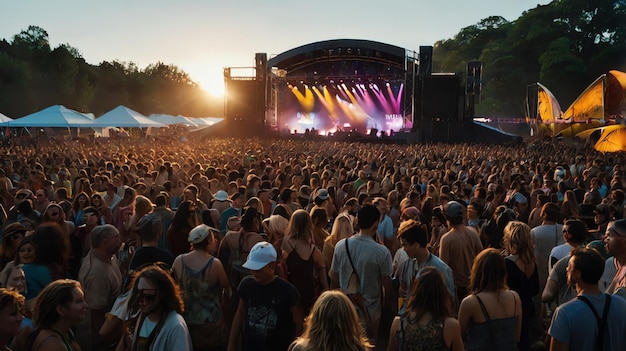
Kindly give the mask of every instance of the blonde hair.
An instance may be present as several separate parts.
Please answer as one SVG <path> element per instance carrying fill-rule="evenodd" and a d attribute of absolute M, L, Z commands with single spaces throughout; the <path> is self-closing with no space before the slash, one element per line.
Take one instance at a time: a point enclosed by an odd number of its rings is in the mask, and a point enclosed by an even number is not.
<path fill-rule="evenodd" d="M 137 195 L 135 198 L 135 212 L 138 216 L 142 216 L 151 212 L 152 212 L 153 208 L 153 204 L 150 199 L 142 195 Z"/>
<path fill-rule="evenodd" d="M 518 221 L 511 221 L 505 226 L 504 231 L 503 242 L 504 246 L 511 254 L 513 249 L 525 265 L 535 262 L 534 248 L 530 234 L 530 227 L 525 223 Z"/>
<path fill-rule="evenodd" d="M 299 209 L 294 212 L 291 217 L 286 234 L 290 237 L 294 239 L 306 240 L 307 241 L 311 239 L 312 235 L 313 228 L 313 224 L 309 214 L 307 211 Z"/>
<path fill-rule="evenodd" d="M 371 347 L 368 342 L 364 334 L 355 310 L 351 302 L 345 294 L 337 289 L 323 292 L 313 306 L 310 313 L 306 319 L 304 331 L 301 337 L 296 340 L 296 344 L 303 347 L 304 350 L 344 351 L 361 350 L 365 347 Z"/>
<path fill-rule="evenodd" d="M 339 240 L 350 237 L 354 234 L 354 230 L 353 221 L 351 217 L 348 213 L 343 213 L 336 217 L 334 221 L 329 239 L 334 248 L 334 246 Z"/>

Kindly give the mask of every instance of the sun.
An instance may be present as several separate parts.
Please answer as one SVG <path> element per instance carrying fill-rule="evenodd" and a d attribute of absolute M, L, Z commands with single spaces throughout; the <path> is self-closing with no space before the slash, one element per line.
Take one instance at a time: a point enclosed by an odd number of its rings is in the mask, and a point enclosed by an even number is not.
<path fill-rule="evenodd" d="M 224 79 L 223 75 L 217 75 L 205 74 L 196 78 L 199 85 L 201 89 L 205 91 L 210 95 L 217 98 L 224 97 L 225 93 Z"/>

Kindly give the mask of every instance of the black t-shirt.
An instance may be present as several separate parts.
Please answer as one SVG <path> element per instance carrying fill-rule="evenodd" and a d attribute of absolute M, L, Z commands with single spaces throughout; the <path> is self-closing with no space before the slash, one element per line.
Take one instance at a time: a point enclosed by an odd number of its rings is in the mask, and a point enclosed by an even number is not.
<path fill-rule="evenodd" d="M 146 264 L 161 262 L 165 263 L 171 267 L 174 260 L 174 256 L 168 251 L 157 247 L 153 247 L 142 247 L 137 250 L 134 255 L 129 265 L 129 270 L 133 270 Z"/>
<path fill-rule="evenodd" d="M 286 350 L 295 338 L 295 327 L 291 313 L 290 307 L 298 305 L 299 295 L 297 290 L 292 284 L 278 277 L 271 283 L 264 286 L 255 281 L 252 276 L 247 276 L 241 282 L 238 289 L 240 297 L 243 301 L 246 313 L 244 321 L 243 342 L 244 350 L 266 351 L 281 351 Z"/>

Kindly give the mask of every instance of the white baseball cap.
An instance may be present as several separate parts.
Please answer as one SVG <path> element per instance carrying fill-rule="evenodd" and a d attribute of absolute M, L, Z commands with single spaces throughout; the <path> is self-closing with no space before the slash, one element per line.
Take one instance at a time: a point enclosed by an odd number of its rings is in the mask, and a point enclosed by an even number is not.
<path fill-rule="evenodd" d="M 258 243 L 254 245 L 250 252 L 246 261 L 242 266 L 245 268 L 252 270 L 260 270 L 268 264 L 277 260 L 277 253 L 273 245 L 267 242 L 263 241 Z"/>

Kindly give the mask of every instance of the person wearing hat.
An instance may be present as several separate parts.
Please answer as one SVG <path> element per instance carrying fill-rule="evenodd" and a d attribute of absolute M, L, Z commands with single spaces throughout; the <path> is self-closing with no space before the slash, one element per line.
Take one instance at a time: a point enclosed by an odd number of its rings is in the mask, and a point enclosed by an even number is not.
<path fill-rule="evenodd" d="M 450 230 L 442 236 L 439 249 L 439 257 L 453 270 L 457 301 L 459 302 L 468 295 L 468 287 L 473 263 L 475 256 L 483 250 L 483 246 L 480 240 L 478 232 L 473 227 L 465 226 L 465 218 L 463 206 L 459 202 L 453 201 L 449 201 L 444 207 L 444 211 Z"/>
<path fill-rule="evenodd" d="M 218 190 L 214 195 L 213 197 L 213 201 L 211 205 L 211 208 L 219 211 L 220 217 L 224 211 L 225 210 L 230 207 L 230 199 L 228 198 L 228 194 L 226 191 L 222 190 Z"/>
<path fill-rule="evenodd" d="M 220 301 L 223 291 L 230 295 L 230 286 L 222 262 L 210 253 L 216 252 L 218 243 L 217 230 L 201 223 L 189 232 L 188 240 L 192 248 L 191 252 L 179 255 L 174 261 L 172 268 L 174 278 L 179 284 L 183 294 L 185 308 L 183 315 L 188 327 L 194 347 L 198 349 L 226 347 L 225 324 Z"/>
<path fill-rule="evenodd" d="M 32 201 L 31 204 L 31 209 L 34 202 L 35 204 L 35 198 L 31 190 L 23 188 L 17 191 L 14 197 L 13 206 L 8 210 L 6 214 L 6 218 L 7 222 L 17 221 L 20 213 L 19 209 L 19 205 L 23 202 L 28 200 Z"/>
<path fill-rule="evenodd" d="M 314 193 L 315 195 L 313 203 L 307 206 L 307 212 L 312 213 L 314 209 L 319 207 L 325 209 L 329 217 L 334 218 L 337 212 L 329 193 L 327 189 L 323 188 L 319 188 Z"/>
<path fill-rule="evenodd" d="M 597 227 L 596 229 L 590 230 L 590 234 L 596 239 L 601 240 L 604 238 L 606 230 L 611 219 L 610 209 L 608 205 L 604 204 L 598 204 L 594 210 L 594 220 L 593 218 L 594 223 Z"/>
<path fill-rule="evenodd" d="M 0 248 L 0 272 L 6 266 L 8 262 L 13 261 L 16 255 L 19 245 L 21 241 L 24 237 L 26 233 L 27 229 L 19 222 L 15 222 L 7 225 L 4 229 L 2 245 Z"/>
<path fill-rule="evenodd" d="M 297 289 L 291 284 L 275 275 L 277 261 L 277 253 L 272 244 L 264 241 L 255 244 L 251 250 L 243 267 L 250 270 L 251 275 L 244 278 L 239 285 L 239 302 L 231 328 L 228 346 L 229 351 L 237 350 L 238 336 L 242 336 L 243 351 L 260 351 L 287 350 L 290 344 L 302 331 L 303 316 L 302 312 L 298 306 L 299 296 Z"/>

